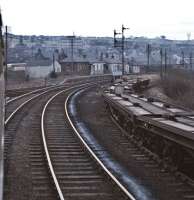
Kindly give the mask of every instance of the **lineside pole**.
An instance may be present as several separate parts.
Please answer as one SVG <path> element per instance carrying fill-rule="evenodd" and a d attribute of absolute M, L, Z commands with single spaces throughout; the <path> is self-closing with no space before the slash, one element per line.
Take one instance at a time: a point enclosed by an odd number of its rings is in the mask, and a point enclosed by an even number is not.
<path fill-rule="evenodd" d="M 160 52 L 161 59 L 160 68 L 160 76 L 162 80 L 163 78 L 163 51 L 161 47 Z"/>
<path fill-rule="evenodd" d="M 4 44 L 2 32 L 3 23 L 2 21 L 1 10 L 0 13 L 0 200 L 3 200 L 4 180 L 4 129 L 5 111 L 5 90 L 4 67 L 5 59 L 4 61 L 5 55 L 4 48 Z"/>
<path fill-rule="evenodd" d="M 167 52 L 166 48 L 164 52 L 165 66 L 165 76 L 167 73 Z"/>
<path fill-rule="evenodd" d="M 189 56 L 190 64 L 190 70 L 192 70 L 192 53 L 191 51 Z"/>
<path fill-rule="evenodd" d="M 125 72 L 125 68 L 124 70 L 125 66 L 124 53 L 124 39 L 125 41 L 124 36 L 124 31 L 125 29 L 123 25 L 122 26 L 122 74 L 123 76 Z"/>
<path fill-rule="evenodd" d="M 5 26 L 5 52 L 6 50 L 5 57 L 5 84 L 7 81 L 7 70 L 8 56 L 8 26 Z"/>

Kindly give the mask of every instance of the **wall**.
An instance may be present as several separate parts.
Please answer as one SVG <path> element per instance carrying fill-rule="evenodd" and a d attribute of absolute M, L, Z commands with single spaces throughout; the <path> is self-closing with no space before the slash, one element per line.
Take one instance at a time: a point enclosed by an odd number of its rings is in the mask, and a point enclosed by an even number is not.
<path fill-rule="evenodd" d="M 17 71 L 23 71 L 21 70 L 25 71 L 26 65 L 26 63 L 12 63 L 8 64 L 7 68 L 10 70 Z"/>
<path fill-rule="evenodd" d="M 53 64 L 49 66 L 27 66 L 26 69 L 26 75 L 29 75 L 30 78 L 44 78 L 48 76 L 49 76 L 49 75 L 53 70 Z M 61 66 L 56 60 L 55 63 L 55 71 L 56 73 L 60 73 L 61 71 Z"/>
<path fill-rule="evenodd" d="M 49 75 L 49 74 L 52 70 L 53 69 L 52 66 L 28 66 L 26 71 L 26 75 L 29 75 L 30 78 L 43 78 Z"/>

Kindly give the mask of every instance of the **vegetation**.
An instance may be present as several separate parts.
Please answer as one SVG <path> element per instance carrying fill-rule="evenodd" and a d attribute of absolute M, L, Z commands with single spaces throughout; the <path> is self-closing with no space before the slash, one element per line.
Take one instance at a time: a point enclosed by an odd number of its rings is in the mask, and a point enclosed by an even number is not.
<path fill-rule="evenodd" d="M 162 82 L 162 86 L 164 90 L 165 94 L 174 100 L 178 103 L 189 108 L 190 108 L 194 109 L 194 72 L 184 70 L 172 69 L 174 70 L 170 70 L 167 75 L 163 78 Z"/>
<path fill-rule="evenodd" d="M 50 74 L 50 78 L 56 78 L 57 76 L 57 75 L 55 71 L 52 71 Z"/>

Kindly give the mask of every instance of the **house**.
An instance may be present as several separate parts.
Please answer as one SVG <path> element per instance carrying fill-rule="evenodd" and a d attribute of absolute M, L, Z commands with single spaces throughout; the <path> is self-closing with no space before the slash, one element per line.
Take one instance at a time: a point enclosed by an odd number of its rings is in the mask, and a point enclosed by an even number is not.
<path fill-rule="evenodd" d="M 107 57 L 100 58 L 102 64 L 103 62 L 104 64 L 104 73 L 109 73 L 113 75 L 114 76 L 121 76 L 122 74 L 122 64 L 121 59 L 117 58 L 119 57 L 111 56 L 105 56 Z M 130 70 L 129 67 L 129 63 L 128 65 L 126 61 L 125 62 L 125 66 L 124 68 L 125 74 L 128 74 Z"/>
<path fill-rule="evenodd" d="M 100 75 L 104 74 L 106 69 L 105 70 L 106 64 L 107 63 L 102 62 L 94 61 L 96 62 L 92 62 L 91 67 L 91 73 L 89 74 L 94 75 Z"/>
<path fill-rule="evenodd" d="M 110 62 L 110 61 L 107 63 L 109 72 L 114 76 L 121 76 L 122 74 L 122 63 L 120 62 Z M 125 74 L 129 74 L 130 70 L 130 69 L 129 65 L 125 63 L 124 68 L 124 72 Z"/>
<path fill-rule="evenodd" d="M 84 59 L 83 60 L 81 59 L 77 59 L 72 62 L 71 59 L 64 59 L 64 60 L 60 62 L 61 68 L 61 72 L 66 75 L 90 75 L 91 69 L 91 63 L 88 61 Z"/>
<path fill-rule="evenodd" d="M 120 63 L 110 63 L 109 61 L 108 66 L 109 70 L 112 75 L 115 76 L 121 76 L 122 74 L 122 64 Z"/>
<path fill-rule="evenodd" d="M 131 68 L 132 73 L 138 74 L 139 72 L 140 74 L 140 66 L 132 66 L 132 70 Z"/>

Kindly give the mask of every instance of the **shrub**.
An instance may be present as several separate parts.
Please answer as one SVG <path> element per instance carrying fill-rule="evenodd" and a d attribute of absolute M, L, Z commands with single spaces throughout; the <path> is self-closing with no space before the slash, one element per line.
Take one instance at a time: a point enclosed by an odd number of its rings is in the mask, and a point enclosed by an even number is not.
<path fill-rule="evenodd" d="M 161 82 L 161 84 L 162 86 L 166 95 L 173 99 L 182 105 L 186 106 L 190 108 L 194 108 L 194 73 L 190 71 L 174 69 L 172 70 L 170 70 L 167 75 L 166 74 Z"/>

